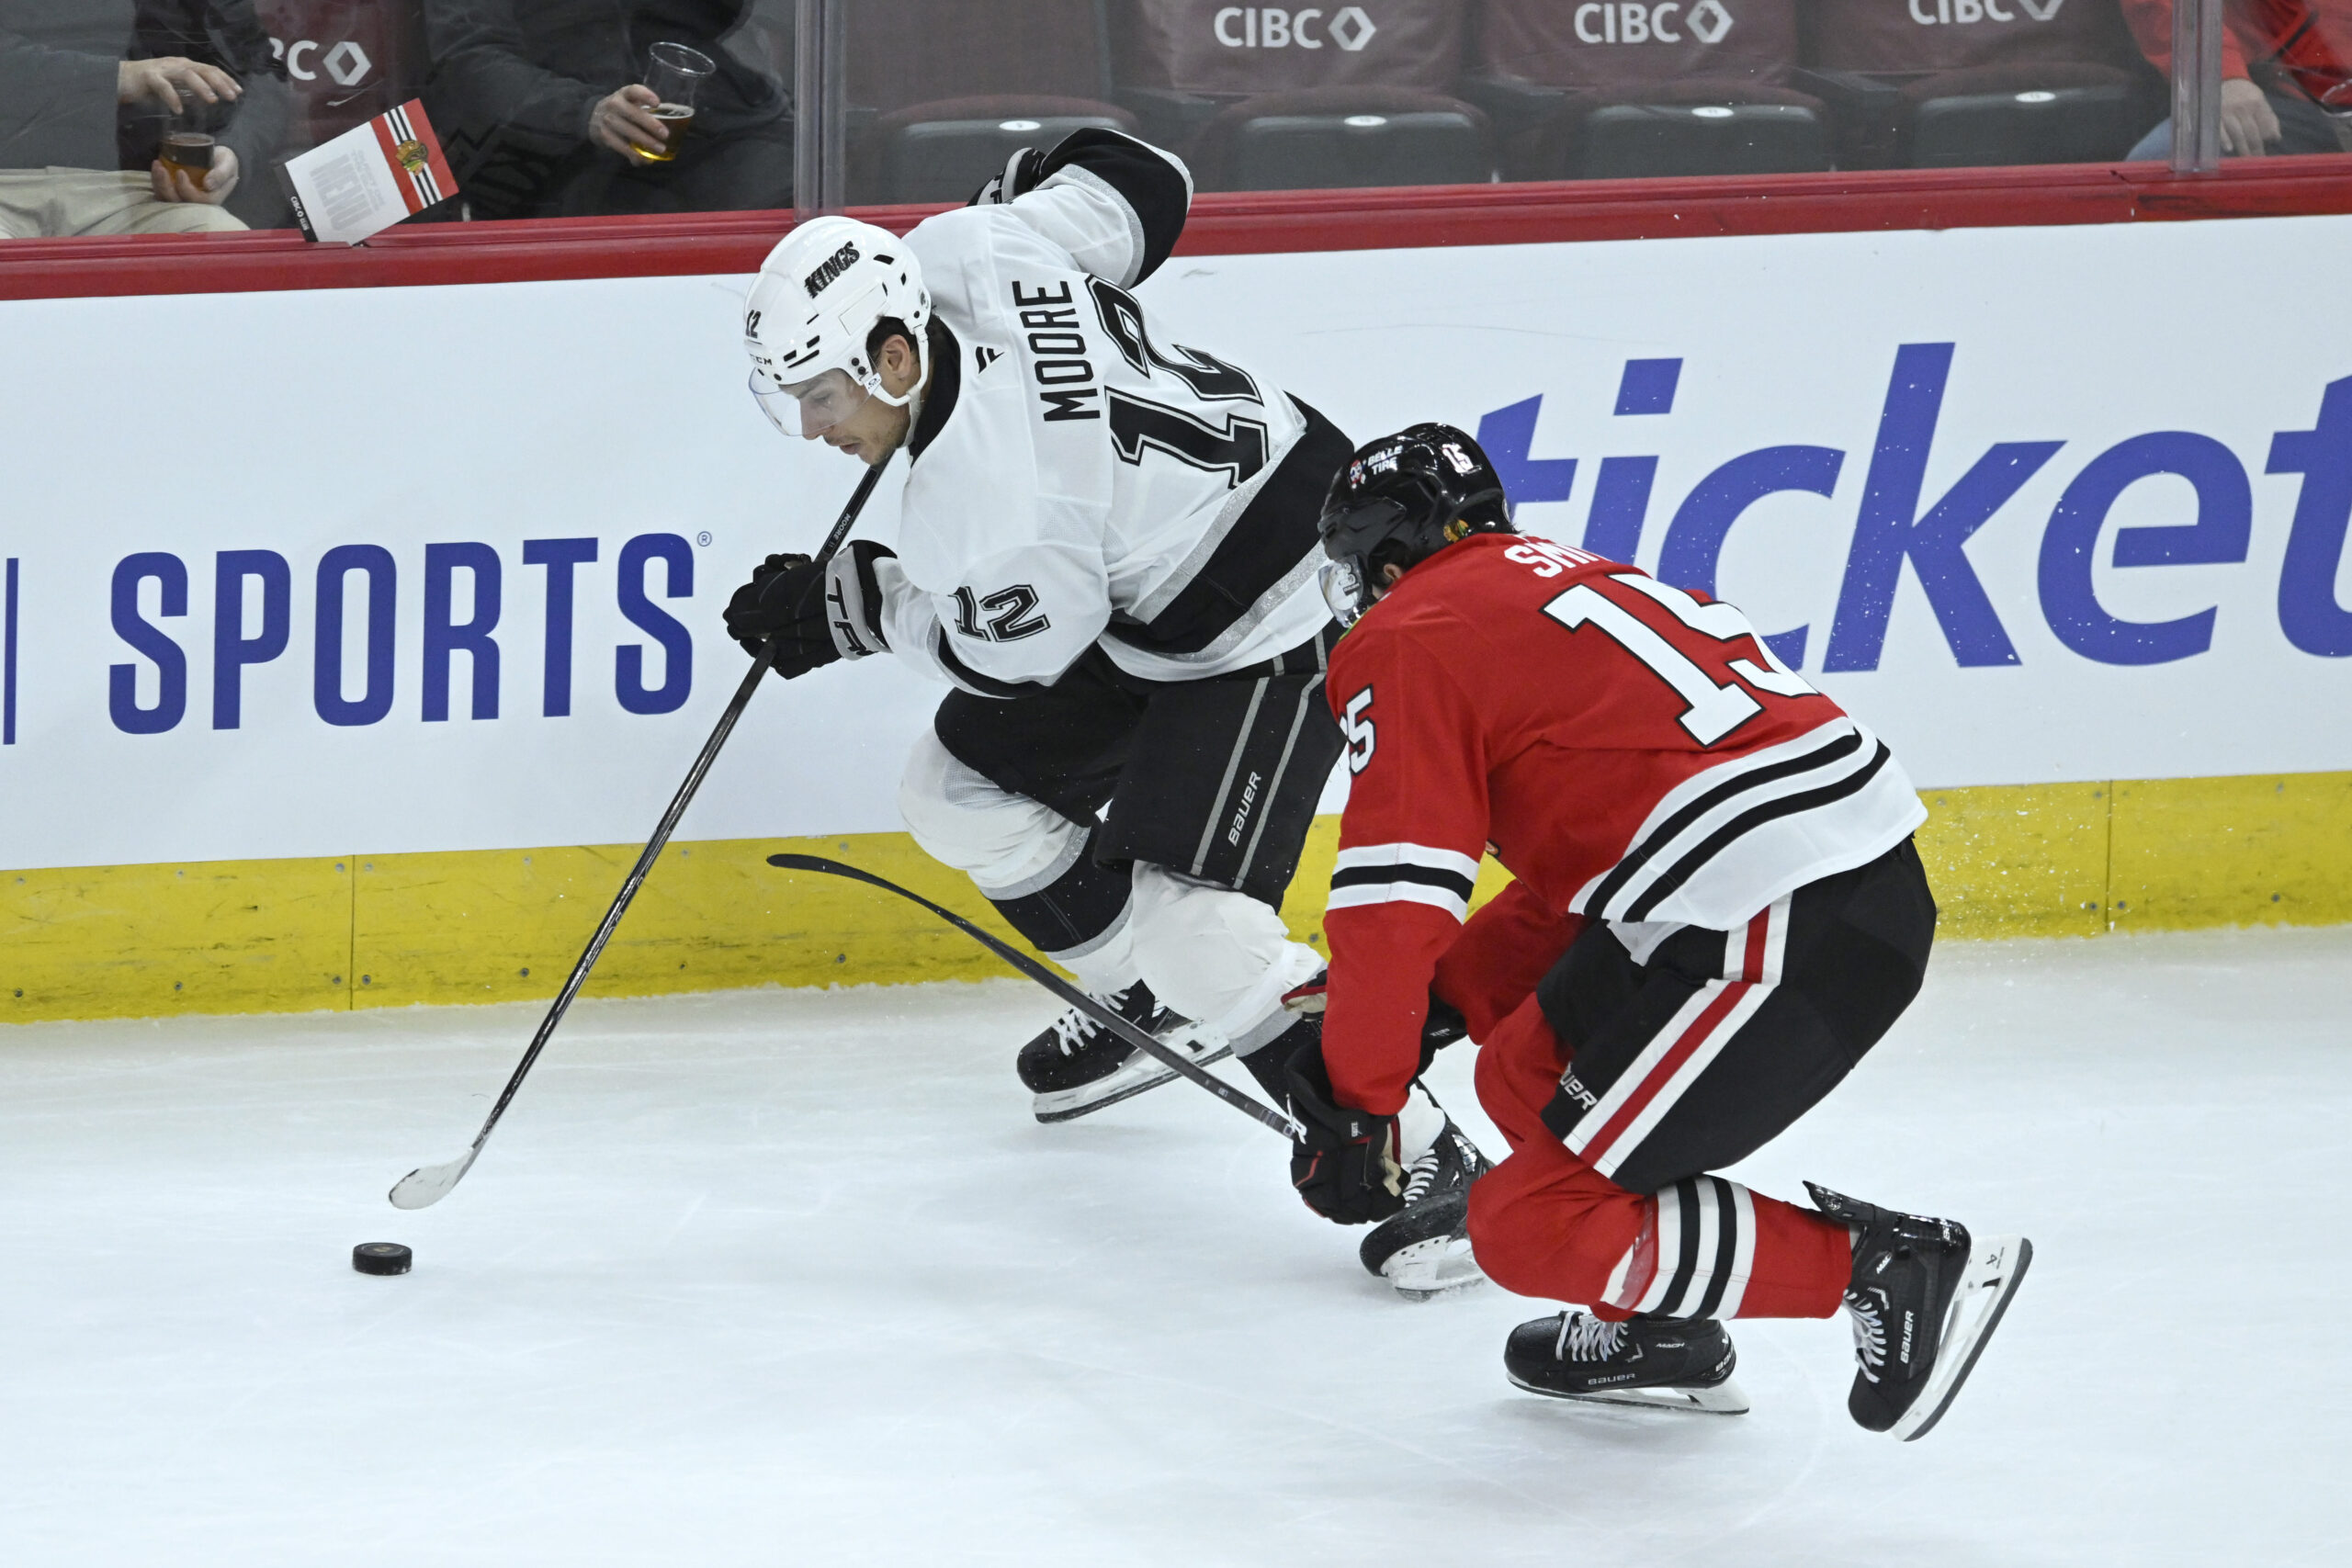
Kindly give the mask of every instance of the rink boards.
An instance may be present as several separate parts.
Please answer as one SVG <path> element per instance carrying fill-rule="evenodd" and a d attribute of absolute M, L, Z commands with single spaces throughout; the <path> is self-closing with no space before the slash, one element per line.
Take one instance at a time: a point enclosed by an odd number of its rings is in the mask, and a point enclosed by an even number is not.
<path fill-rule="evenodd" d="M 761 555 L 818 538 L 855 476 L 839 457 L 777 440 L 741 391 L 734 277 L 651 277 L 0 304 L 0 422 L 14 452 L 1 620 L 0 1020 L 354 1006 L 544 995 L 559 982 L 741 668 L 717 612 Z M 1783 657 L 1886 737 L 1926 792 L 1947 932 L 1982 936 L 2352 919 L 2352 588 L 2341 558 L 2352 499 L 2352 297 L 2301 299 L 2290 342 L 2212 301 L 2243 298 L 2244 278 L 2311 276 L 2352 243 L 2352 219 L 2301 219 L 1180 257 L 1142 290 L 1169 336 L 1238 357 L 1362 435 L 1432 415 L 1478 429 L 1513 485 L 1523 527 L 1611 552 L 1739 604 Z M 762 693 L 598 975 L 606 992 L 909 979 L 987 972 L 954 938 L 855 889 L 794 884 L 759 863 L 784 839 L 804 839 L 981 912 L 897 831 L 895 779 L 938 691 L 878 659 Z M 1286 911 L 1304 934 L 1318 915 L 1328 820 Z M 893 536 L 889 482 L 860 532 Z"/>
<path fill-rule="evenodd" d="M 494 1001 L 552 996 L 604 912 L 640 846 L 614 845 L 28 871 L 13 874 L 0 902 L 0 1020 L 125 1017 Z M 2072 936 L 2211 927 L 2352 922 L 2352 773 L 1929 790 L 1919 841 L 1940 904 L 1942 937 Z M 1005 969 L 967 938 L 896 900 L 828 877 L 779 874 L 763 858 L 782 848 L 838 857 L 902 883 L 1017 941 L 967 880 L 929 860 L 903 832 L 810 839 L 757 839 L 672 844 L 585 989 L 592 996 L 653 995 L 766 985 L 859 985 L 993 976 Z M 1336 847 L 1338 818 L 1318 818 L 1283 913 L 1296 937 L 1320 945 L 1320 909 Z M 1489 860 L 1475 902 L 1483 903 L 1508 877 Z"/>

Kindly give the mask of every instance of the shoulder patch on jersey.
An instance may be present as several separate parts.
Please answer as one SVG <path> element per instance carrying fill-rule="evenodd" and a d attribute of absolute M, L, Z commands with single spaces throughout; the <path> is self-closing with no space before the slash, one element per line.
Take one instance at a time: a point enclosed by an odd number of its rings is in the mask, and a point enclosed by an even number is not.
<path fill-rule="evenodd" d="M 1003 350 L 986 344 L 977 344 L 974 350 L 976 373 L 984 372 L 1003 355 Z"/>

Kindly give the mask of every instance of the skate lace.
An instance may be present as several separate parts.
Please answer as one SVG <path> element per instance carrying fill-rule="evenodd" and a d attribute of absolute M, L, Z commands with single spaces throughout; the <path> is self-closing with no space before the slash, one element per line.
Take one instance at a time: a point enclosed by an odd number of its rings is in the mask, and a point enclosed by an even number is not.
<path fill-rule="evenodd" d="M 1072 1008 L 1057 1019 L 1053 1026 L 1058 1049 L 1066 1056 L 1088 1043 L 1104 1028 L 1098 1021 L 1080 1010 Z M 1094 998 L 1114 1012 L 1124 1012 L 1129 989 L 1125 989 Z"/>
<path fill-rule="evenodd" d="M 1428 1196 L 1444 1171 L 1443 1151 L 1449 1143 L 1453 1145 L 1459 1163 L 1470 1170 L 1476 1168 L 1476 1151 L 1449 1122 L 1445 1130 L 1427 1153 L 1411 1163 L 1407 1171 L 1407 1182 L 1404 1196 L 1408 1206 L 1421 1201 Z"/>
<path fill-rule="evenodd" d="M 1434 1145 L 1430 1150 L 1408 1167 L 1408 1176 L 1403 1201 L 1408 1207 L 1425 1198 L 1440 1175 L 1441 1160 L 1437 1148 Z"/>
<path fill-rule="evenodd" d="M 1555 1346 L 1555 1359 L 1584 1361 L 1606 1360 L 1613 1356 L 1622 1344 L 1625 1334 L 1624 1323 L 1604 1321 L 1581 1313 L 1564 1314 L 1561 1332 Z"/>
<path fill-rule="evenodd" d="M 1877 1382 L 1885 1360 L 1886 1329 L 1881 1303 L 1874 1299 L 1849 1290 L 1844 1294 L 1844 1303 L 1850 1315 L 1857 1359 L 1862 1376 L 1871 1382 Z"/>

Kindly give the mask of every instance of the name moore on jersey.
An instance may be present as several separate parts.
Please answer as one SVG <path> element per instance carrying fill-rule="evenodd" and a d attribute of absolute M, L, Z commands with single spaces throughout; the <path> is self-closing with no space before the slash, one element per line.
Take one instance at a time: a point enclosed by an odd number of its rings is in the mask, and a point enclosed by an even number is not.
<path fill-rule="evenodd" d="M 939 214 L 909 234 L 952 352 L 940 354 L 912 433 L 895 582 L 886 587 L 886 641 L 912 662 L 983 695 L 1011 696 L 1049 684 L 1096 643 L 1127 673 L 1153 680 L 1193 680 L 1246 667 L 1310 638 L 1328 618 L 1311 584 L 1318 549 L 1313 524 L 1331 448 L 1346 445 L 1327 422 L 1243 367 L 1201 349 L 1160 343 L 1130 285 L 1165 255 L 1159 243 L 1134 244 L 1137 233 L 1173 243 L 1175 226 L 1128 221 L 1135 203 L 1185 199 L 1186 185 L 1107 141 L 1092 145 L 1126 162 L 1060 168 L 1008 203 Z"/>

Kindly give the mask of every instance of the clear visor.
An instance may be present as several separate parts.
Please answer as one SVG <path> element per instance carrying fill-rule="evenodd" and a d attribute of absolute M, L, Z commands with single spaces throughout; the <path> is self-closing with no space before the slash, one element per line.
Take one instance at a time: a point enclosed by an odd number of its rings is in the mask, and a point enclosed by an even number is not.
<path fill-rule="evenodd" d="M 1352 558 L 1326 560 L 1318 569 L 1317 582 L 1324 600 L 1338 623 L 1343 629 L 1352 625 L 1370 606 L 1365 579 L 1357 560 Z"/>
<path fill-rule="evenodd" d="M 813 438 L 842 423 L 863 404 L 870 393 L 845 370 L 837 368 L 823 372 L 810 380 L 779 386 L 755 368 L 749 377 L 749 389 L 771 423 L 786 435 Z"/>

